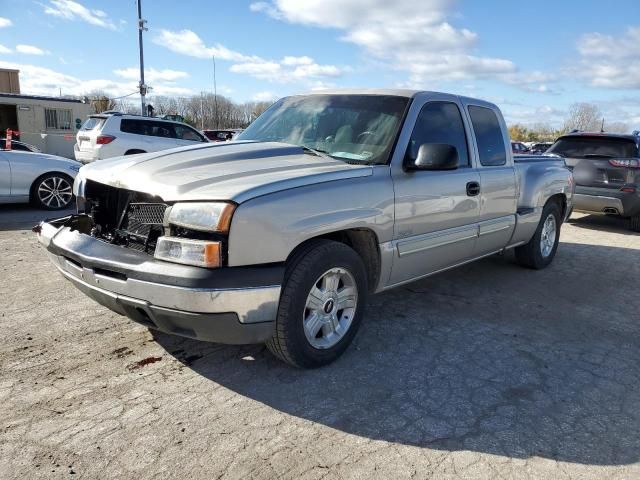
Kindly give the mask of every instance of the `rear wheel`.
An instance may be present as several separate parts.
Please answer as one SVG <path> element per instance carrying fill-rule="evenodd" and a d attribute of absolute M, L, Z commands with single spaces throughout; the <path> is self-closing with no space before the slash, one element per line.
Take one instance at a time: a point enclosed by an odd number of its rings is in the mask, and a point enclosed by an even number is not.
<path fill-rule="evenodd" d="M 353 340 L 363 316 L 367 294 L 367 278 L 364 265 L 358 254 L 348 246 L 335 241 L 321 240 L 312 245 L 293 260 L 287 270 L 276 321 L 276 332 L 266 345 L 275 356 L 292 365 L 301 368 L 316 368 L 332 362 L 342 354 Z"/>
<path fill-rule="evenodd" d="M 630 218 L 630 229 L 635 232 L 640 232 L 640 215 L 636 215 L 636 216 Z"/>
<path fill-rule="evenodd" d="M 72 190 L 73 180 L 69 176 L 59 173 L 50 173 L 40 177 L 33 183 L 31 195 L 33 203 L 40 208 L 48 210 L 61 210 L 69 207 L 73 198 L 73 194 Z"/>
<path fill-rule="evenodd" d="M 147 153 L 143 150 L 135 149 L 130 150 L 126 151 L 124 155 L 131 155 L 136 154 Z"/>
<path fill-rule="evenodd" d="M 555 256 L 559 242 L 560 230 L 562 221 L 560 208 L 558 204 L 554 202 L 550 202 L 545 205 L 543 210 L 540 222 L 531 240 L 526 244 L 515 249 L 516 259 L 523 266 L 534 269 L 540 269 L 544 268 L 550 264 Z"/>

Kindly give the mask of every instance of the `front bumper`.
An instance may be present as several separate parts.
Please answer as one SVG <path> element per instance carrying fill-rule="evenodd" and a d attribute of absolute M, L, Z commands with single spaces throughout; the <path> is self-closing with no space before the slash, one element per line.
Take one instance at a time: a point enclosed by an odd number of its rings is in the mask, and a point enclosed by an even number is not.
<path fill-rule="evenodd" d="M 62 274 L 88 296 L 113 311 L 144 325 L 164 332 L 207 341 L 234 344 L 260 343 L 269 339 L 273 333 L 284 270 L 283 266 L 209 269 L 194 267 L 156 260 L 146 254 L 104 242 L 52 221 L 39 224 L 38 240 L 47 248 L 50 259 Z"/>
<path fill-rule="evenodd" d="M 631 217 L 640 214 L 640 194 L 637 192 L 623 192 L 613 189 L 577 186 L 573 199 L 574 206 L 574 210 L 588 213 L 615 214 L 626 217 Z"/>

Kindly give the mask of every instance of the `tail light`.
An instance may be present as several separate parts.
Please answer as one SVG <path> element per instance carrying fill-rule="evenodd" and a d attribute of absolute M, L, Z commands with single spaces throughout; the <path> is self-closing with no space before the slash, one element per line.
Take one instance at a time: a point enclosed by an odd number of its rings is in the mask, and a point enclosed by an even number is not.
<path fill-rule="evenodd" d="M 610 159 L 609 161 L 610 165 L 617 167 L 636 168 L 640 168 L 640 160 L 636 159 Z"/>
<path fill-rule="evenodd" d="M 623 187 L 619 190 L 622 192 L 629 193 L 634 193 L 636 192 L 636 188 L 632 186 L 628 186 L 627 187 Z"/>
<path fill-rule="evenodd" d="M 110 135 L 99 135 L 96 140 L 96 144 L 103 145 L 111 143 L 117 137 Z"/>

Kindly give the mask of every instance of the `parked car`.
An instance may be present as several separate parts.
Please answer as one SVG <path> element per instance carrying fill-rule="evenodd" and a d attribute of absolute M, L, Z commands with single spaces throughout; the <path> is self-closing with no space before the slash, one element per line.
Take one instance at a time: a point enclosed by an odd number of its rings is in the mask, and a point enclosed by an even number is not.
<path fill-rule="evenodd" d="M 57 210 L 71 207 L 73 198 L 72 187 L 74 179 L 81 166 L 79 162 L 65 158 L 36 152 L 21 151 L 13 150 L 0 150 L 0 203 L 31 203 L 40 208 L 48 210 Z"/>
<path fill-rule="evenodd" d="M 37 153 L 42 152 L 38 148 L 30 144 L 15 140 L 11 139 L 11 151 L 22 151 L 33 152 Z M 0 150 L 6 150 L 7 147 L 5 138 L 0 138 Z"/>
<path fill-rule="evenodd" d="M 536 155 L 544 153 L 553 145 L 553 142 L 541 142 L 537 143 L 534 143 L 529 149 L 530 153 Z"/>
<path fill-rule="evenodd" d="M 446 94 L 403 90 L 334 91 L 282 98 L 247 128 L 236 142 L 85 165 L 74 185 L 80 211 L 73 217 L 42 223 L 36 230 L 61 273 L 94 300 L 149 327 L 173 334 L 222 343 L 265 343 L 274 355 L 297 367 L 317 367 L 333 361 L 349 346 L 361 322 L 369 293 L 380 292 L 483 257 L 513 248 L 520 264 L 537 270 L 548 266 L 555 256 L 562 222 L 572 205 L 573 178 L 560 157 L 522 157 L 515 161 L 510 151 L 508 133 L 500 110 L 489 102 Z"/>
<path fill-rule="evenodd" d="M 529 153 L 529 148 L 521 142 L 516 142 L 512 141 L 511 144 L 512 153 L 515 154 L 525 154 Z"/>
<path fill-rule="evenodd" d="M 634 231 L 640 231 L 640 136 L 602 133 L 587 133 L 577 132 L 560 137 L 546 152 L 561 156 L 572 170 L 576 181 L 575 210 L 595 214 L 615 215 L 630 219 L 630 228 Z"/>
<path fill-rule="evenodd" d="M 162 150 L 200 143 L 208 142 L 207 138 L 187 124 L 159 119 L 154 117 L 147 117 L 110 112 L 90 116 L 78 132 L 74 149 L 75 158 L 84 163 L 125 155 L 137 154 Z"/>
<path fill-rule="evenodd" d="M 203 133 L 210 141 L 215 142 L 222 142 L 234 139 L 236 137 L 244 130 L 241 129 L 228 129 L 224 130 L 204 130 Z"/>

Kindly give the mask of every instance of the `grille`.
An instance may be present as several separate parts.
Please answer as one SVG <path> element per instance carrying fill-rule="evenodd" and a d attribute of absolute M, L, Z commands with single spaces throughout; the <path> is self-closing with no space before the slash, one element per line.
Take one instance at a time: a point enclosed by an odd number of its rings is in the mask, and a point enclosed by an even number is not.
<path fill-rule="evenodd" d="M 131 202 L 128 206 L 122 224 L 120 231 L 121 236 L 126 239 L 126 246 L 133 249 L 147 253 L 154 253 L 156 242 L 158 237 L 162 235 L 164 214 L 168 205 L 160 203 L 149 203 Z"/>
<path fill-rule="evenodd" d="M 126 232 L 147 237 L 154 226 L 162 226 L 165 212 L 167 205 L 159 203 L 130 203 L 128 207 L 123 228 Z"/>

